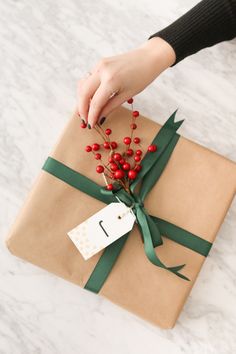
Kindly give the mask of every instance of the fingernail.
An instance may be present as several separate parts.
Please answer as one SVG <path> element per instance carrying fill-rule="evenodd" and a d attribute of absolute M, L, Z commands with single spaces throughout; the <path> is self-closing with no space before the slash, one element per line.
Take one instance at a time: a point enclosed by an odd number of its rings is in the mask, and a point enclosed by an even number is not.
<path fill-rule="evenodd" d="M 91 128 L 91 126 L 88 122 L 88 125 L 87 125 L 90 130 Z"/>
<path fill-rule="evenodd" d="M 82 118 L 81 119 L 82 123 L 86 124 L 85 120 Z"/>
<path fill-rule="evenodd" d="M 99 124 L 102 125 L 106 119 L 106 117 L 102 117 L 100 120 Z"/>

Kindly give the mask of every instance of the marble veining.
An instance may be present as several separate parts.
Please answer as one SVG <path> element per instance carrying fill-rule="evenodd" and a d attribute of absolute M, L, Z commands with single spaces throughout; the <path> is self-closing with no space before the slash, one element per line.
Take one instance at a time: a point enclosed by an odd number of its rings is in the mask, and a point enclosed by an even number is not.
<path fill-rule="evenodd" d="M 1 197 L 0 230 L 1 234 L 0 257 L 0 354 L 92 354 L 96 353 L 129 354 L 157 353 L 226 354 L 236 352 L 236 302 L 236 205 L 234 201 L 217 236 L 216 240 L 174 329 L 163 330 L 153 326 L 104 299 L 77 287 L 11 255 L 5 247 L 4 239 L 45 159 L 73 110 L 75 103 L 76 82 L 102 57 L 117 54 L 133 48 L 147 40 L 148 36 L 172 21 L 196 4 L 197 0 L 170 0 L 110 1 L 72 0 L 62 1 L 6 0 L 0 2 L 0 115 L 0 187 Z M 183 61 L 163 74 L 135 98 L 135 105 L 142 113 L 161 123 L 179 106 L 178 117 L 187 120 L 180 130 L 181 134 L 231 159 L 236 161 L 236 86 L 236 71 L 235 67 L 236 51 L 236 40 L 205 49 Z"/>

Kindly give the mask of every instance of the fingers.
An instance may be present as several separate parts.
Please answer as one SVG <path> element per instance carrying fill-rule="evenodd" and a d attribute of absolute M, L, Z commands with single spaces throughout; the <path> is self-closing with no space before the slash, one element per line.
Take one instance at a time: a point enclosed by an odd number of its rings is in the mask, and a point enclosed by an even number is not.
<path fill-rule="evenodd" d="M 105 117 L 110 113 L 116 108 L 118 107 L 129 99 L 132 96 L 128 96 L 124 94 L 126 93 L 122 93 L 118 95 L 111 98 L 103 108 L 100 113 L 100 114 L 101 117 L 105 116 Z"/>
<path fill-rule="evenodd" d="M 101 116 L 101 112 L 106 104 L 111 100 L 119 96 L 113 96 L 115 97 L 111 98 L 110 97 L 113 92 L 119 90 L 117 89 L 113 90 L 107 82 L 101 82 L 100 86 L 99 86 L 94 95 L 90 103 L 89 111 L 88 116 L 88 123 L 90 124 L 91 128 L 93 128 L 98 120 Z"/>
<path fill-rule="evenodd" d="M 99 76 L 95 73 L 89 76 L 89 77 L 82 79 L 78 82 L 77 93 L 77 105 L 78 113 L 80 114 L 81 118 L 87 121 L 88 114 L 90 103 L 90 101 L 100 84 Z"/>

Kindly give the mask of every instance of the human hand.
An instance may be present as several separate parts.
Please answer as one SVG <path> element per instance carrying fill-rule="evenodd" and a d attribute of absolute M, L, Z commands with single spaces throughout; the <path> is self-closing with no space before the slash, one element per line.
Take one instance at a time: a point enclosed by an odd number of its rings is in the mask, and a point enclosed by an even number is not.
<path fill-rule="evenodd" d="M 90 72 L 92 74 L 86 78 L 80 79 L 78 83 L 77 97 L 78 113 L 88 124 L 89 128 L 93 128 L 100 118 L 107 115 L 120 105 L 143 90 L 162 72 L 174 63 L 176 59 L 175 53 L 172 47 L 165 41 L 158 37 L 153 37 L 140 46 L 126 53 L 109 57 L 102 58 Z M 117 92 L 117 94 L 110 98 L 113 92 Z"/>

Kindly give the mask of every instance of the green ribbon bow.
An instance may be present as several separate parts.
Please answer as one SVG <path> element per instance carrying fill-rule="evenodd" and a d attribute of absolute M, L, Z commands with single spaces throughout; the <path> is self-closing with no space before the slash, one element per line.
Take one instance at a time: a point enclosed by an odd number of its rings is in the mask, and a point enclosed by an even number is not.
<path fill-rule="evenodd" d="M 43 166 L 42 169 L 48 172 L 72 186 L 93 197 L 107 204 L 113 202 L 117 202 L 117 197 L 134 211 L 144 245 L 144 250 L 149 261 L 155 265 L 171 272 L 181 278 L 188 281 L 191 280 L 179 272 L 185 265 L 184 264 L 168 267 L 160 261 L 156 253 L 155 248 L 163 244 L 162 235 L 206 257 L 211 249 L 212 243 L 167 221 L 154 216 L 150 215 L 144 206 L 144 200 L 161 175 L 178 141 L 180 135 L 176 133 L 177 130 L 183 122 L 183 120 L 176 122 L 174 120 L 176 114 L 176 110 L 164 124 L 156 135 L 151 144 L 156 144 L 158 148 L 155 153 L 146 153 L 142 160 L 142 169 L 138 174 L 136 179 L 131 182 L 130 187 L 130 194 L 122 187 L 115 190 L 109 191 L 82 174 L 74 170 L 52 157 L 48 157 Z M 104 250 L 93 271 L 84 287 L 85 288 L 95 293 L 99 292 L 112 269 L 131 231 L 130 231 L 108 246 Z M 135 188 L 141 181 L 141 185 L 138 193 L 135 192 Z"/>

